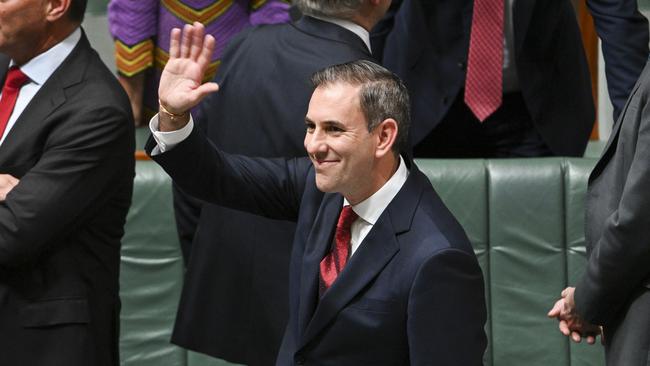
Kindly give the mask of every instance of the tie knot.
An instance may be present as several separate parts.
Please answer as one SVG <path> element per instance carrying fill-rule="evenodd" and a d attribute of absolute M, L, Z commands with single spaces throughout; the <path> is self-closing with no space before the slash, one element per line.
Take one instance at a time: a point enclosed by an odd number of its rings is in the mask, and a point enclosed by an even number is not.
<path fill-rule="evenodd" d="M 29 77 L 22 72 L 17 66 L 10 67 L 6 77 L 5 84 L 5 88 L 20 89 L 25 83 L 29 81 Z"/>
<path fill-rule="evenodd" d="M 353 211 L 351 206 L 349 205 L 345 205 L 347 206 L 344 206 L 340 214 L 337 226 L 338 228 L 343 229 L 349 230 L 349 229 L 354 221 L 358 218 L 358 215 Z"/>

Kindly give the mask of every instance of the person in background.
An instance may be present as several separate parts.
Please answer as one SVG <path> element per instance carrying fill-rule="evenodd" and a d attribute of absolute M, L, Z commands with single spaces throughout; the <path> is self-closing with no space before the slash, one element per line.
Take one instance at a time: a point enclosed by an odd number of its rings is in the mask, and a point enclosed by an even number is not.
<path fill-rule="evenodd" d="M 402 77 L 412 94 L 413 123 L 411 136 L 415 157 L 465 158 L 557 156 L 582 156 L 594 124 L 595 116 L 590 77 L 576 15 L 571 0 L 395 0 L 390 14 L 375 31 L 375 45 L 382 64 Z M 636 0 L 586 0 L 599 36 L 602 41 L 609 94 L 614 107 L 614 119 L 618 116 L 644 66 L 648 53 L 648 20 L 639 13 Z"/>
<path fill-rule="evenodd" d="M 288 10 L 289 6 L 288 1 L 281 0 L 111 0 L 108 5 L 108 14 L 109 30 L 115 41 L 115 55 L 119 79 L 131 101 L 136 127 L 145 124 L 157 112 L 158 104 L 156 94 L 160 73 L 168 59 L 169 32 L 173 28 L 198 21 L 204 24 L 217 41 L 216 53 L 212 56 L 210 67 L 206 73 L 206 81 L 213 78 L 220 64 L 220 57 L 224 48 L 232 37 L 244 29 L 253 25 L 272 23 L 283 23 L 289 20 Z"/>
<path fill-rule="evenodd" d="M 204 36 L 202 24 L 196 23 L 171 33 L 171 58 L 163 73 L 159 90 L 160 112 L 150 123 L 151 135 L 145 150 L 185 190 L 207 201 L 273 218 L 296 221 L 296 233 L 293 239 L 289 279 L 290 313 L 276 365 L 407 365 L 480 366 L 487 343 L 485 331 L 486 312 L 483 277 L 473 250 L 463 230 L 435 192 L 428 179 L 404 152 L 408 147 L 409 101 L 407 90 L 398 77 L 379 65 L 363 60 L 328 67 L 311 76 L 314 89 L 304 120 L 305 128 L 304 144 L 308 158 L 255 158 L 225 153 L 212 144 L 200 130 L 193 127 L 190 109 L 208 94 L 219 89 L 216 83 L 200 83 L 214 44 L 211 35 Z M 379 7 L 384 10 L 389 0 L 371 0 Z M 259 142 L 251 133 L 250 144 Z"/>
<path fill-rule="evenodd" d="M 312 89 L 309 79 L 314 72 L 327 66 L 371 57 L 369 31 L 385 12 L 387 3 L 367 0 L 334 0 L 328 1 L 296 0 L 292 2 L 305 16 L 294 23 L 252 27 L 235 36 L 222 55 L 222 64 L 215 79 L 222 85 L 221 92 L 207 97 L 197 109 L 196 125 L 221 149 L 228 152 L 260 157 L 291 157 L 304 156 L 304 113 L 307 108 Z M 190 205 L 182 192 L 174 190 L 176 219 L 184 247 L 191 248 L 184 286 L 172 338 L 172 342 L 187 348 L 248 365 L 270 365 L 275 360 L 288 317 L 288 266 L 295 223 L 285 220 L 275 220 L 214 204 Z"/>
<path fill-rule="evenodd" d="M 590 174 L 586 202 L 586 241 L 588 260 L 585 272 L 574 287 L 567 287 L 548 315 L 559 320 L 560 332 L 578 342 L 584 337 L 590 343 L 594 343 L 602 328 L 607 366 L 646 366 L 650 364 L 650 245 L 648 241 L 650 234 L 650 164 L 650 62 L 645 68 L 619 118 L 614 127 L 603 154 Z"/>
<path fill-rule="evenodd" d="M 91 47 L 85 33 L 80 27 L 86 7 L 86 0 L 19 0 L 0 2 L 0 182 L 0 364 L 8 365 L 118 366 L 120 244 L 131 199 L 135 172 L 134 151 L 134 128 L 129 100 L 117 81 Z"/>

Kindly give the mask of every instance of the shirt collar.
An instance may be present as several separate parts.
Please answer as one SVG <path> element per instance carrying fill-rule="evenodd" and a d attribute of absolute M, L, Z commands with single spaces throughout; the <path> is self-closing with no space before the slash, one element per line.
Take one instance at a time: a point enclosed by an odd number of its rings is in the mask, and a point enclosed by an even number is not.
<path fill-rule="evenodd" d="M 316 16 L 310 15 L 311 17 L 327 22 L 335 24 L 344 28 L 352 32 L 362 39 L 362 40 L 372 55 L 372 52 L 370 42 L 370 35 L 368 31 L 364 28 L 358 24 L 348 20 L 322 16 Z"/>
<path fill-rule="evenodd" d="M 362 219 L 372 225 L 374 225 L 382 213 L 399 191 L 407 179 L 409 173 L 404 160 L 400 155 L 399 165 L 397 170 L 389 180 L 376 192 L 368 198 L 356 205 L 352 206 L 353 211 Z M 350 203 L 344 198 L 344 206 Z"/>
<path fill-rule="evenodd" d="M 72 51 L 82 36 L 80 28 L 78 28 L 62 41 L 57 44 L 46 51 L 33 58 L 19 68 L 21 71 L 30 78 L 31 82 L 41 85 L 46 81 L 63 62 Z M 10 66 L 14 65 L 14 61 L 12 59 Z"/>

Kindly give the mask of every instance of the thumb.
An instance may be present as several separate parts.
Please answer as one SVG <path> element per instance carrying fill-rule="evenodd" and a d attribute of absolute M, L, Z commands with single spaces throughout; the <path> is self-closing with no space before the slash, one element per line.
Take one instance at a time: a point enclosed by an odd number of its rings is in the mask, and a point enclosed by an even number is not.
<path fill-rule="evenodd" d="M 558 300 L 554 305 L 551 310 L 547 313 L 547 316 L 550 318 L 555 318 L 559 316 L 560 315 L 562 306 L 561 305 L 561 300 Z"/>

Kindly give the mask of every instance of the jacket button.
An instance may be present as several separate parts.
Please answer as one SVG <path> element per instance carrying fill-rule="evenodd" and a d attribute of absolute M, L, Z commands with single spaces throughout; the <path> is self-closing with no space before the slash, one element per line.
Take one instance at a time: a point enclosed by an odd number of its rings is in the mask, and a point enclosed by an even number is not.
<path fill-rule="evenodd" d="M 457 64 L 458 67 L 462 70 L 464 70 L 466 67 L 466 63 L 463 61 L 459 61 Z"/>

